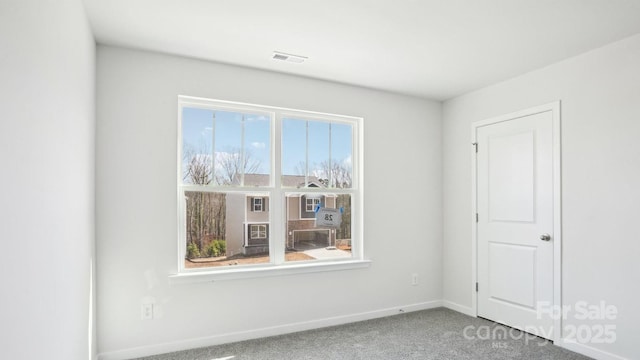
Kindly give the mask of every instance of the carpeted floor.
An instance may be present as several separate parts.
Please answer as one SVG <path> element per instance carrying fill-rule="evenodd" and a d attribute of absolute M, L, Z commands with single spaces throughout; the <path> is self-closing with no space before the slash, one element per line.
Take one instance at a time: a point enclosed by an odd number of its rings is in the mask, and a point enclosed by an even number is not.
<path fill-rule="evenodd" d="M 433 309 L 327 328 L 185 351 L 142 358 L 146 360 L 209 360 L 223 358 L 234 360 L 315 359 L 319 360 L 344 359 L 380 360 L 403 359 L 471 359 L 475 360 L 492 359 L 537 359 L 560 360 L 581 360 L 589 358 L 558 347 L 547 341 L 483 319 L 470 317 L 444 308 Z"/>

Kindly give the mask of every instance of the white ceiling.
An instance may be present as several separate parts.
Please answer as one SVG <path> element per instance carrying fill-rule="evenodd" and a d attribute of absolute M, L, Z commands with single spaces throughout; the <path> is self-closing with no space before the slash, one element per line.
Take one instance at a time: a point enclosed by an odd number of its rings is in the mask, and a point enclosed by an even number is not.
<path fill-rule="evenodd" d="M 573 56 L 640 32 L 640 0 L 84 0 L 89 19 L 98 43 L 142 49 L 305 76 L 440 100 L 444 100 L 521 74 Z M 273 50 L 305 56 L 309 58 L 303 65 L 271 60 Z"/>

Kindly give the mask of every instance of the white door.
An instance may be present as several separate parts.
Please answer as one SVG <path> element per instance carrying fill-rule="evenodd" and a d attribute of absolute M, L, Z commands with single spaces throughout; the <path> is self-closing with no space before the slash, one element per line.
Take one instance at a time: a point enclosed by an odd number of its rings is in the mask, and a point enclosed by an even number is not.
<path fill-rule="evenodd" d="M 554 113 L 550 110 L 512 118 L 505 118 L 500 121 L 476 127 L 477 155 L 476 167 L 477 225 L 477 312 L 479 316 L 552 340 L 554 323 L 549 310 L 554 301 L 554 158 L 554 135 Z"/>

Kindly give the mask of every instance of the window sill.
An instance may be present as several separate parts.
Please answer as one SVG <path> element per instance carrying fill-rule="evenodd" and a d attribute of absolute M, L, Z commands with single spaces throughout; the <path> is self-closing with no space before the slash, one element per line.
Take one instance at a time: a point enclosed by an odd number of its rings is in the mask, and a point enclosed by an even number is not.
<path fill-rule="evenodd" d="M 229 280 L 257 278 L 276 276 L 283 276 L 310 273 L 365 268 L 370 266 L 371 260 L 349 260 L 347 261 L 340 261 L 288 264 L 275 266 L 255 267 L 244 267 L 233 269 L 187 272 L 169 275 L 169 281 L 170 285 L 201 283 Z"/>

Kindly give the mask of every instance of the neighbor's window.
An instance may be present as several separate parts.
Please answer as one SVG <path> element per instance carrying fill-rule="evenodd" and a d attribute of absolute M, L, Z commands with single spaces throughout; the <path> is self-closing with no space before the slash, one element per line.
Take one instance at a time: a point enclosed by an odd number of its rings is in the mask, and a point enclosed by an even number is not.
<path fill-rule="evenodd" d="M 263 198 L 253 198 L 252 203 L 252 211 L 256 212 L 260 212 L 263 211 Z"/>
<path fill-rule="evenodd" d="M 316 206 L 320 204 L 320 199 L 318 198 L 307 198 L 306 201 L 306 212 L 314 212 L 314 210 L 316 207 Z"/>
<path fill-rule="evenodd" d="M 358 180 L 361 174 L 357 148 L 361 119 L 185 97 L 179 97 L 179 177 L 178 181 L 180 232 L 180 269 L 205 268 L 232 269 L 236 266 L 275 266 L 292 261 L 317 261 L 361 258 L 351 248 L 361 249 L 362 240 L 357 236 L 361 215 L 351 210 L 354 201 L 362 198 Z"/>
<path fill-rule="evenodd" d="M 267 225 L 251 225 L 251 234 L 250 238 L 253 239 L 266 239 L 267 237 Z"/>

